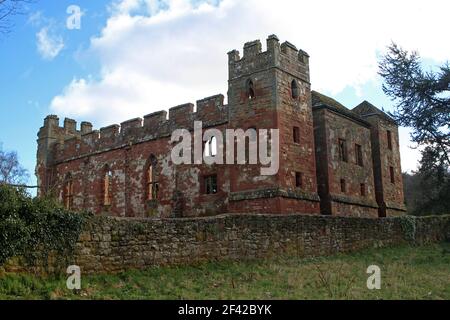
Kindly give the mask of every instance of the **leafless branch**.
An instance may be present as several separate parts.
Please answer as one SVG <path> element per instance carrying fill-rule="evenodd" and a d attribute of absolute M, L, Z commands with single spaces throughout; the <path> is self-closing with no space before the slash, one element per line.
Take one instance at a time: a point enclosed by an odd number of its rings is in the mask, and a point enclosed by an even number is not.
<path fill-rule="evenodd" d="M 0 0 L 0 34 L 5 34 L 10 33 L 15 24 L 12 21 L 12 17 L 19 15 L 25 14 L 26 10 L 26 5 L 35 2 L 35 0 Z"/>

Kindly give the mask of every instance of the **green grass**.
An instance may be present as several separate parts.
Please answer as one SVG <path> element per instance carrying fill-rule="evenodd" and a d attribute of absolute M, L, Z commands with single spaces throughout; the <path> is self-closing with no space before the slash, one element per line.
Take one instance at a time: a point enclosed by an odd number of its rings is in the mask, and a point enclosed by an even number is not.
<path fill-rule="evenodd" d="M 22 274 L 0 274 L 0 299 L 446 299 L 450 299 L 450 243 L 437 245 L 418 247 L 405 247 L 374 249 L 358 253 L 319 258 L 304 259 L 290 258 L 260 261 L 207 263 L 195 266 L 165 267 L 152 268 L 142 271 L 130 271 L 113 275 L 82 275 L 82 289 L 76 293 L 66 289 L 66 277 L 54 277 L 44 278 Z M 381 268 L 381 290 L 368 290 L 366 286 L 367 277 L 366 268 L 373 263 Z"/>

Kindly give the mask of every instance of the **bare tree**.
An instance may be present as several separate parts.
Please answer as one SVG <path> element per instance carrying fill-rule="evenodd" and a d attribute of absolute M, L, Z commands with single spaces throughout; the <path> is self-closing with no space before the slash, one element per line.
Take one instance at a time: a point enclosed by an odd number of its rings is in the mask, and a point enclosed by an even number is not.
<path fill-rule="evenodd" d="M 0 0 L 0 34 L 5 34 L 9 33 L 14 25 L 12 21 L 12 17 L 17 15 L 24 14 L 26 8 L 26 4 L 34 1 L 32 0 Z"/>
<path fill-rule="evenodd" d="M 16 185 L 25 183 L 28 179 L 28 174 L 27 170 L 22 167 L 19 162 L 17 152 L 11 151 L 12 152 L 7 152 L 0 149 L 0 184 L 16 184 Z"/>

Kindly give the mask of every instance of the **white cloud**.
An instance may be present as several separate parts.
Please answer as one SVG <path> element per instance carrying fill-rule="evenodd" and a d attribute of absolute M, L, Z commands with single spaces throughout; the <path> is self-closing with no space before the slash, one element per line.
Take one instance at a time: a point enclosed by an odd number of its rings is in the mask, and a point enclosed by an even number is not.
<path fill-rule="evenodd" d="M 64 47 L 64 42 L 61 36 L 55 35 L 50 26 L 47 26 L 40 29 L 40 31 L 36 34 L 37 42 L 37 47 L 38 51 L 42 58 L 47 60 L 51 60 L 55 58 L 60 52 Z"/>
<path fill-rule="evenodd" d="M 27 23 L 36 28 L 39 28 L 39 30 L 36 34 L 36 43 L 38 52 L 43 59 L 50 60 L 54 59 L 61 51 L 64 47 L 64 42 L 62 38 L 58 33 L 58 26 L 54 19 L 48 18 L 44 15 L 42 11 L 37 11 L 32 13 L 28 16 Z"/>
<path fill-rule="evenodd" d="M 38 26 L 42 24 L 45 19 L 43 15 L 42 11 L 35 11 L 37 12 L 32 12 L 28 17 L 27 23 L 31 24 L 33 26 Z"/>
<path fill-rule="evenodd" d="M 64 47 L 64 42 L 61 36 L 58 36 L 51 33 L 49 27 L 44 27 L 36 34 L 37 40 L 37 49 L 40 54 L 44 59 L 51 60 L 55 58 L 60 52 Z"/>
<path fill-rule="evenodd" d="M 361 88 L 366 82 L 377 81 L 377 53 L 382 52 L 392 39 L 408 49 L 418 49 L 423 57 L 440 61 L 448 58 L 447 54 L 450 50 L 450 42 L 444 40 L 450 3 L 446 1 L 430 0 L 426 2 L 415 0 L 407 2 L 382 0 L 369 2 L 356 0 L 340 1 L 299 1 L 225 0 L 216 5 L 211 0 L 197 6 L 186 0 L 124 0 L 113 2 L 110 8 L 110 16 L 100 34 L 91 39 L 89 53 L 99 59 L 101 66 L 101 74 L 87 79 L 75 79 L 51 102 L 51 110 L 61 115 L 66 115 L 95 121 L 98 126 L 145 114 L 221 92 L 227 93 L 227 52 L 233 49 L 241 49 L 244 42 L 260 38 L 263 42 L 269 34 L 277 34 L 282 41 L 288 40 L 311 55 L 311 78 L 313 88 L 333 94 L 338 93 L 348 86 L 352 87 L 362 94 Z M 62 42 L 54 41 L 48 48 L 56 55 L 62 48 Z M 407 141 L 401 140 L 402 145 L 409 145 Z"/>

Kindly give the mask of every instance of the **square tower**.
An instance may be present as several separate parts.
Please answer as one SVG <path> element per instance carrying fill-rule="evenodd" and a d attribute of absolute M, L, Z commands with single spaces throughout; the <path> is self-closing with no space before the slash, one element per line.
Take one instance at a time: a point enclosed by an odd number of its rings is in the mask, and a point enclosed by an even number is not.
<path fill-rule="evenodd" d="M 374 180 L 371 139 L 371 125 L 337 101 L 320 93 L 313 91 L 312 95 L 315 130 L 316 156 L 319 195 L 321 199 L 321 214 L 345 216 L 378 217 L 378 206 L 376 200 L 376 196 Z"/>
<path fill-rule="evenodd" d="M 317 192 L 313 126 L 308 54 L 288 42 L 281 44 L 275 34 L 267 38 L 267 51 L 262 51 L 261 41 L 257 40 L 245 44 L 242 59 L 236 50 L 229 52 L 229 84 L 228 91 L 229 113 L 229 128 L 246 130 L 252 128 L 258 131 L 262 129 L 277 129 L 279 133 L 279 169 L 276 174 L 269 176 L 262 176 L 260 172 L 261 165 L 243 165 L 233 166 L 231 177 L 231 190 L 229 210 L 235 212 L 244 210 L 248 212 L 309 213 L 320 213 L 320 207 Z"/>
<path fill-rule="evenodd" d="M 379 207 L 379 217 L 394 216 L 404 214 L 406 210 L 404 202 L 404 196 L 399 143 L 398 124 L 384 112 L 365 100 L 352 110 L 357 113 L 365 120 L 371 124 L 371 137 L 373 160 L 375 188 L 376 188 L 376 197 Z"/>

